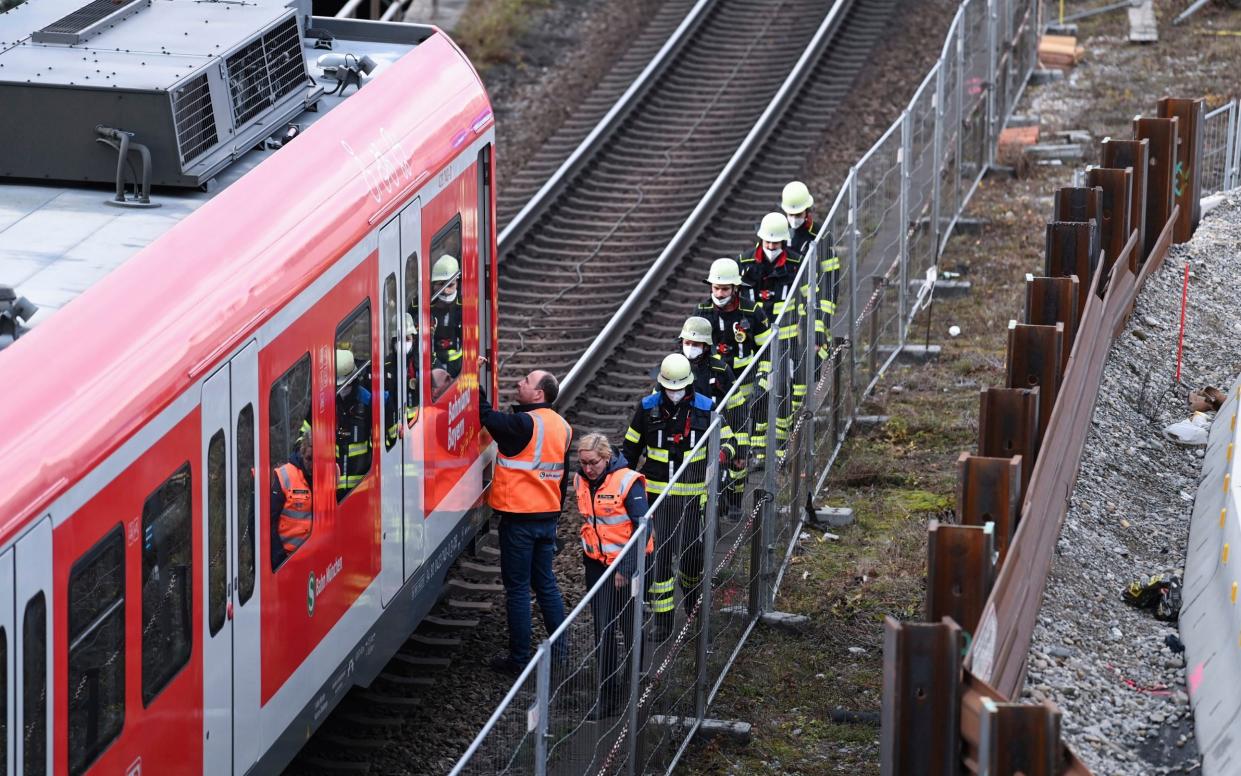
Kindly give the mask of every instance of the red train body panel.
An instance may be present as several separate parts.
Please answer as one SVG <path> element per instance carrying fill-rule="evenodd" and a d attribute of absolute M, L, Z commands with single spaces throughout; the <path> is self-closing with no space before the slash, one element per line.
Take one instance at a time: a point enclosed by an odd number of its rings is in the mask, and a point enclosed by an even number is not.
<path fill-rule="evenodd" d="M 479 361 L 496 343 L 493 122 L 485 90 L 463 54 L 444 35 L 431 31 L 412 51 L 393 61 L 362 89 L 0 355 L 6 386 L 0 412 L 0 587 L 14 608 L 0 604 L 0 630 L 8 630 L 0 663 L 8 673 L 6 772 L 33 771 L 46 755 L 54 774 L 248 773 L 281 767 L 351 685 L 368 681 L 431 605 L 448 564 L 476 528 L 492 446 L 478 425 L 478 388 L 495 380 Z M 305 543 L 276 566 L 269 491 L 276 441 L 292 421 L 287 398 L 272 406 L 278 388 L 294 395 L 305 382 L 313 446 L 314 525 Z M 337 489 L 338 388 L 334 363 L 346 321 L 370 328 L 349 345 L 372 356 L 364 387 L 369 391 L 369 469 L 344 497 Z M 462 367 L 444 394 L 433 398 L 429 308 L 433 250 L 445 228 L 459 241 Z M 396 309 L 415 311 L 418 367 L 394 383 L 380 366 L 402 339 Z M 395 440 L 386 433 L 388 402 L 413 397 Z"/>

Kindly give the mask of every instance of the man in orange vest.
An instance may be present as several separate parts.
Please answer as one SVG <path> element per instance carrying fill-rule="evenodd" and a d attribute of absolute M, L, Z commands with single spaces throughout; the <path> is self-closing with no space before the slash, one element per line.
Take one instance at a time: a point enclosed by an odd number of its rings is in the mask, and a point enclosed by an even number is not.
<path fill-rule="evenodd" d="M 572 437 L 571 426 L 551 408 L 558 394 L 557 380 L 548 371 L 534 370 L 517 383 L 516 403 L 509 414 L 494 410 L 480 391 L 480 421 L 495 440 L 498 448 L 494 479 L 489 492 L 489 504 L 500 518 L 501 577 L 505 588 L 510 650 L 491 659 L 490 667 L 499 672 L 517 676 L 531 657 L 532 623 L 530 606 L 532 585 L 549 637 L 565 619 L 563 600 L 551 565 L 556 551 L 557 520 L 563 505 L 567 485 L 566 462 Z"/>
<path fill-rule="evenodd" d="M 272 527 L 271 560 L 273 571 L 277 568 L 304 543 L 311 533 L 313 518 L 312 487 L 312 441 L 309 426 L 303 423 L 303 431 L 298 440 L 297 449 L 289 456 L 290 461 L 273 469 L 271 492 L 271 523 Z"/>
<path fill-rule="evenodd" d="M 577 506 L 582 517 L 581 536 L 586 590 L 591 590 L 613 565 L 615 571 L 590 601 L 594 630 L 599 678 L 599 695 L 588 717 L 597 720 L 615 716 L 623 706 L 631 660 L 620 661 L 615 636 L 619 624 L 627 653 L 634 649 L 634 596 L 630 591 L 630 582 L 636 571 L 639 548 L 620 554 L 648 513 L 645 491 L 645 477 L 629 468 L 623 455 L 614 451 L 603 434 L 588 434 L 579 442 L 578 457 L 581 472 L 574 477 Z M 648 556 L 654 549 L 653 539 L 648 532 L 644 552 Z"/>

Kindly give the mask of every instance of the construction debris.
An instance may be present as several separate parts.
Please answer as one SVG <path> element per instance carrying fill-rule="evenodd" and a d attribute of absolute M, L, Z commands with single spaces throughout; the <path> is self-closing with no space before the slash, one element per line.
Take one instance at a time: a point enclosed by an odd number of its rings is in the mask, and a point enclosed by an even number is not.
<path fill-rule="evenodd" d="M 1050 68 L 1068 69 L 1076 65 L 1084 55 L 1085 48 L 1077 44 L 1077 38 L 1073 36 L 1048 35 L 1043 35 L 1038 48 L 1038 60 L 1041 67 Z"/>
<path fill-rule="evenodd" d="M 1129 41 L 1135 43 L 1152 43 L 1158 41 L 1158 32 L 1153 4 L 1153 0 L 1144 0 L 1139 6 L 1128 9 L 1128 15 L 1130 28 Z"/>

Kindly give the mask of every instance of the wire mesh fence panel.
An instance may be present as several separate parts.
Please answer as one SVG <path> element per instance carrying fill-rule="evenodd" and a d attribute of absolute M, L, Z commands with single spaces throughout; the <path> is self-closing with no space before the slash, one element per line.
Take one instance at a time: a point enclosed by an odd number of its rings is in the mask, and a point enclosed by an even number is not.
<path fill-rule="evenodd" d="M 1230 102 L 1206 114 L 1204 124 L 1201 176 L 1202 194 L 1218 192 L 1225 189 L 1231 176 L 1232 149 L 1231 145 L 1235 135 L 1233 124 L 1235 120 L 1236 102 Z"/>
<path fill-rule="evenodd" d="M 936 203 L 935 198 L 937 172 L 935 151 L 937 87 L 939 69 L 937 65 L 930 73 L 910 102 L 906 118 L 909 136 L 908 189 L 909 194 L 907 251 L 908 255 L 907 280 L 911 286 L 924 277 L 927 269 L 937 263 Z M 907 296 L 906 317 L 912 311 L 915 295 L 911 294 Z"/>
<path fill-rule="evenodd" d="M 961 134 L 962 76 L 959 46 L 963 12 L 959 11 L 950 27 L 940 61 L 942 105 L 939 111 L 941 127 L 940 158 L 938 165 L 940 180 L 939 221 L 938 236 L 940 253 L 944 248 L 964 197 L 959 169 Z"/>
<path fill-rule="evenodd" d="M 451 772 L 451 776 L 533 776 L 536 772 L 536 745 L 538 736 L 537 655 L 515 683 L 502 703 L 466 753 Z"/>
<path fill-rule="evenodd" d="M 879 376 L 880 370 L 900 342 L 900 296 L 899 291 L 902 223 L 901 216 L 901 152 L 902 140 L 899 123 L 892 127 L 872 148 L 855 170 L 858 194 L 854 219 L 858 237 L 857 262 L 859 317 L 864 320 L 854 340 L 863 371 L 862 386 L 869 387 Z"/>
<path fill-rule="evenodd" d="M 989 133 L 988 88 L 988 71 L 991 55 L 991 45 L 987 4 L 982 0 L 970 0 L 964 7 L 962 46 L 964 66 L 962 85 L 961 154 L 959 169 L 961 176 L 959 209 L 963 209 L 976 183 L 980 180 L 988 161 Z"/>

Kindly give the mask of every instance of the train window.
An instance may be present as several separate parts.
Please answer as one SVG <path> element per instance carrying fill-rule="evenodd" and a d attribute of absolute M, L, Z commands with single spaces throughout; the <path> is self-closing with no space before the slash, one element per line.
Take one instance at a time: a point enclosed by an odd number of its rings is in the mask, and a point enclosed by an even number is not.
<path fill-rule="evenodd" d="M 274 571 L 309 538 L 313 523 L 312 468 L 311 397 L 311 362 L 308 352 L 272 384 L 269 400 L 269 454 L 272 468 L 270 524 L 271 542 L 271 566 Z"/>
<path fill-rule="evenodd" d="M 141 605 L 142 689 L 144 706 L 148 705 L 188 661 L 192 642 L 192 584 L 191 469 L 187 461 L 147 498 L 142 508 L 142 568 Z M 212 450 L 216 451 L 220 459 L 217 475 L 219 492 L 215 483 L 208 481 L 209 536 L 208 563 L 223 566 L 226 541 L 222 538 L 217 549 L 214 533 L 223 534 L 223 520 L 216 526 L 216 514 L 224 512 L 224 461 L 223 432 L 219 430 L 209 445 L 208 466 L 213 469 Z M 216 573 L 210 566 L 209 617 L 214 627 Z M 222 625 L 223 608 L 221 600 L 220 616 Z"/>
<path fill-rule="evenodd" d="M 125 553 L 122 529 L 119 525 L 74 563 L 70 571 L 68 591 L 68 757 L 70 774 L 82 774 L 119 734 L 125 720 Z"/>
<path fill-rule="evenodd" d="M 383 305 L 385 320 L 384 329 L 389 339 L 384 343 L 384 411 L 385 447 L 390 450 L 398 437 L 399 423 L 398 405 L 399 401 L 398 383 L 407 379 L 408 371 L 398 366 L 404 362 L 404 355 L 413 351 L 415 340 L 411 315 L 408 330 L 402 336 L 398 324 L 399 306 L 397 298 L 397 283 L 395 273 L 390 273 L 385 280 Z"/>
<path fill-rule="evenodd" d="M 22 749 L 24 772 L 27 776 L 43 776 L 46 772 L 46 708 L 47 696 L 46 673 L 46 602 L 44 593 L 40 592 L 27 602 L 23 617 L 23 691 L 21 700 L 23 713 Z"/>
<path fill-rule="evenodd" d="M 462 335 L 461 264 L 462 228 L 459 214 L 434 237 L 431 243 L 432 268 L 431 279 L 431 395 L 432 402 L 437 401 L 459 376 L 462 367 L 463 349 Z"/>
<path fill-rule="evenodd" d="M 336 330 L 336 379 L 335 449 L 338 477 L 336 494 L 339 502 L 359 485 L 371 468 L 372 452 L 372 372 L 371 306 L 369 298 L 342 322 Z"/>
<path fill-rule="evenodd" d="M 7 776 L 8 742 L 7 736 L 8 732 L 7 726 L 8 714 L 8 686 L 7 655 L 8 651 L 7 638 L 7 630 L 0 626 L 0 776 Z"/>
<path fill-rule="evenodd" d="M 404 276 L 404 297 L 406 301 L 407 324 L 412 322 L 413 326 L 406 326 L 406 334 L 413 333 L 416 343 L 422 338 L 418 336 L 419 316 L 420 270 L 418 253 L 415 251 L 406 257 Z M 420 370 L 421 364 L 419 348 L 415 346 L 405 352 L 405 377 L 407 381 L 406 406 L 406 421 L 408 426 L 412 427 L 417 418 L 420 405 Z"/>
<path fill-rule="evenodd" d="M 214 636 L 224 624 L 227 598 L 227 533 L 227 488 L 226 477 L 227 467 L 224 431 L 220 429 L 212 436 L 208 449 L 206 474 L 207 484 L 207 525 L 208 601 L 208 622 L 210 635 Z"/>
<path fill-rule="evenodd" d="M 244 605 L 253 595 L 256 569 L 255 550 L 255 495 L 254 412 L 252 404 L 247 404 L 238 415 L 236 434 L 237 456 L 237 524 L 236 533 L 238 537 L 238 596 L 240 605 Z"/>

